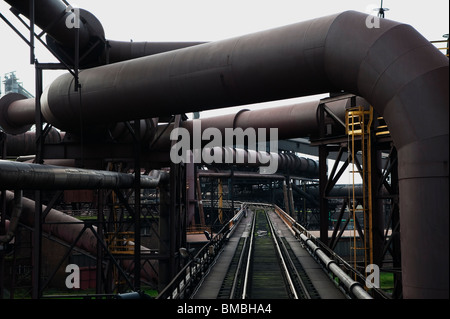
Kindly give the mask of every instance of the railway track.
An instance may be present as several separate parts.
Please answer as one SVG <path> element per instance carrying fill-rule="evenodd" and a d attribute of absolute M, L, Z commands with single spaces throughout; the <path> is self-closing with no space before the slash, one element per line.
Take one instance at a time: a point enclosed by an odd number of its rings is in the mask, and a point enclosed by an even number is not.
<path fill-rule="evenodd" d="M 319 295 L 309 279 L 285 238 L 279 236 L 267 211 L 263 208 L 257 208 L 253 214 L 252 222 L 248 226 L 239 242 L 234 256 L 231 262 L 217 298 L 223 299 L 318 299 Z"/>

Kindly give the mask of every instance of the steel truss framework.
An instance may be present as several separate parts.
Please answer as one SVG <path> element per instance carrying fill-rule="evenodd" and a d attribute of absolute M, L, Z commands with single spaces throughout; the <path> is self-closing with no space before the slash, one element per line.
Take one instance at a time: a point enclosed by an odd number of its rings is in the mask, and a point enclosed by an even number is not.
<path fill-rule="evenodd" d="M 80 222 L 83 226 L 72 243 L 67 243 L 42 230 L 48 225 L 45 219 L 49 211 L 61 204 L 63 189 L 50 194 L 37 189 L 31 193 L 34 200 L 34 224 L 30 226 L 20 223 L 12 250 L 4 249 L 0 250 L 0 299 L 5 297 L 3 293 L 6 286 L 5 260 L 7 256 L 12 256 L 11 270 L 12 274 L 8 283 L 11 298 L 18 297 L 17 291 L 18 285 L 26 284 L 31 297 L 37 299 L 45 297 L 46 290 L 61 267 L 69 262 L 73 253 L 84 255 L 95 263 L 96 275 L 95 293 L 83 294 L 84 297 L 110 297 L 124 291 L 140 291 L 142 283 L 153 289 L 158 289 L 154 282 L 142 280 L 149 271 L 157 274 L 159 288 L 164 287 L 182 266 L 178 252 L 179 248 L 186 245 L 185 227 L 186 207 L 185 172 L 183 165 L 171 164 L 170 169 L 170 181 L 161 182 L 154 194 L 151 204 L 141 202 L 141 190 L 140 183 L 141 167 L 148 166 L 147 157 L 141 153 L 140 120 L 124 123 L 133 138 L 131 146 L 123 145 L 100 147 L 112 154 L 132 153 L 132 158 L 127 159 L 135 173 L 135 184 L 133 189 L 95 189 L 96 197 L 94 214 L 98 217 Z M 51 125 L 44 123 L 40 109 L 40 98 L 42 94 L 42 78 L 44 70 L 66 69 L 73 75 L 76 84 L 74 89 L 81 92 L 82 88 L 78 81 L 79 66 L 88 53 L 80 57 L 78 53 L 78 38 L 75 39 L 74 58 L 67 56 L 64 62 L 42 39 L 46 32 L 36 34 L 34 28 L 34 1 L 30 0 L 30 20 L 29 25 L 16 13 L 18 20 L 27 27 L 30 33 L 28 39 L 4 16 L 0 13 L 0 18 L 17 33 L 22 40 L 30 46 L 30 63 L 35 65 L 36 154 L 33 162 L 42 164 L 45 158 L 54 158 L 50 156 L 71 153 L 81 160 L 82 167 L 89 160 L 90 152 L 84 152 L 85 146 L 83 136 L 80 143 L 72 143 L 57 145 L 44 144 L 46 137 L 52 129 Z M 43 271 L 42 246 L 45 239 L 50 239 L 67 249 L 53 268 Z M 112 244 L 120 242 L 119 237 L 125 234 L 132 235 L 133 247 L 141 247 L 142 229 L 147 236 L 156 236 L 157 246 L 153 249 L 119 249 Z M 35 38 L 58 59 L 60 63 L 39 63 L 34 54 Z M 95 252 L 88 252 L 78 248 L 77 243 L 88 231 L 93 237 L 97 248 Z M 6 215 L 6 190 L 0 190 L 1 215 L 0 234 L 4 234 Z M 7 150 L 3 132 L 0 133 L 0 154 L 2 159 L 7 159 Z M 17 257 L 20 253 L 31 257 L 26 265 L 19 262 Z M 162 159 L 149 164 L 158 168 L 168 161 Z M 92 48 L 103 45 L 108 48 L 107 43 L 94 43 Z M 115 159 L 110 157 L 109 162 L 102 162 L 105 168 Z M 181 116 L 171 118 L 179 123 Z M 60 221 L 61 225 L 68 224 Z"/>
<path fill-rule="evenodd" d="M 321 130 L 318 137 L 311 139 L 311 144 L 319 147 L 319 159 L 320 175 L 319 179 L 320 199 L 320 240 L 328 245 L 332 250 L 336 249 L 338 242 L 342 240 L 352 221 L 360 240 L 364 242 L 364 236 L 368 236 L 369 230 L 363 228 L 363 220 L 357 216 L 353 222 L 353 206 L 363 205 L 363 197 L 361 191 L 355 198 L 355 202 L 351 197 L 351 190 L 346 194 L 335 192 L 336 184 L 353 162 L 356 168 L 356 173 L 362 177 L 365 173 L 360 152 L 362 146 L 361 139 L 352 145 L 346 135 L 333 135 L 326 131 L 325 113 L 337 121 L 337 117 L 333 117 L 326 108 L 325 102 L 331 99 L 340 99 L 338 96 L 323 100 L 319 113 Z M 371 135 L 372 142 L 371 149 L 371 170 L 372 206 L 373 216 L 372 223 L 373 243 L 373 263 L 379 266 L 381 271 L 392 272 L 394 276 L 393 298 L 400 298 L 402 294 L 401 279 L 401 259 L 399 231 L 400 227 L 398 197 L 397 155 L 396 150 L 384 123 L 381 118 L 374 118 Z M 328 176 L 327 171 L 327 159 L 331 152 L 338 154 Z M 340 202 L 333 213 L 329 206 L 331 201 Z M 364 262 L 355 269 L 364 275 Z M 352 98 L 352 103 L 350 108 L 356 106 L 356 98 Z M 352 160 L 352 148 L 355 155 Z M 346 125 L 340 121 L 340 125 Z M 335 220 L 334 225 L 331 220 Z"/>

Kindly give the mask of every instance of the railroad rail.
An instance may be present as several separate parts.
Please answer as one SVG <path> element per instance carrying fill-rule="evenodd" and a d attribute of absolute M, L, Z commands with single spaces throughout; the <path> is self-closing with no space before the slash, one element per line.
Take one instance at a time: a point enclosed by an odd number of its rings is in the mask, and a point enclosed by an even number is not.
<path fill-rule="evenodd" d="M 219 293 L 218 299 L 265 299 L 269 298 L 290 299 L 305 299 L 318 298 L 317 292 L 298 261 L 293 255 L 288 243 L 280 237 L 273 224 L 266 207 L 261 207 L 254 212 L 248 235 L 241 237 L 239 245 Z"/>
<path fill-rule="evenodd" d="M 178 274 L 164 289 L 156 299 L 188 299 L 193 297 L 204 279 L 216 262 L 229 239 L 249 209 L 253 212 L 252 222 L 247 227 L 239 242 L 220 289 L 217 299 L 316 299 L 320 297 L 297 259 L 293 254 L 289 244 L 278 232 L 271 219 L 269 214 L 277 214 L 289 228 L 298 241 L 321 266 L 335 284 L 348 298 L 365 299 L 372 299 L 371 295 L 365 290 L 362 283 L 365 278 L 350 267 L 346 262 L 336 255 L 281 209 L 277 205 L 256 203 L 243 203 L 238 213 L 202 248 L 198 251 Z"/>

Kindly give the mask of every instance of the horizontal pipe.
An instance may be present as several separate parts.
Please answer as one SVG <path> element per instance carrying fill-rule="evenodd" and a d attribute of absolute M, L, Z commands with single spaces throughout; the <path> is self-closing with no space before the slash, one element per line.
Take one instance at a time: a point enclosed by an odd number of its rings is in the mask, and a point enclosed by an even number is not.
<path fill-rule="evenodd" d="M 324 104 L 328 111 L 339 120 L 345 123 L 345 112 L 346 108 L 352 105 L 351 99 L 352 95 L 345 95 L 340 98 L 331 100 L 326 99 L 292 104 L 255 110 L 242 109 L 236 113 L 222 115 L 205 118 L 184 121 L 180 123 L 180 126 L 188 130 L 192 139 L 191 146 L 194 139 L 201 140 L 205 130 L 209 128 L 215 128 L 219 130 L 224 138 L 226 130 L 239 128 L 244 131 L 249 128 L 256 130 L 257 137 L 260 129 L 264 133 L 267 140 L 272 140 L 273 138 L 270 133 L 271 128 L 277 130 L 277 139 L 281 140 L 293 138 L 313 136 L 318 136 L 320 127 L 319 116 L 320 105 Z M 160 124 L 156 134 L 158 138 L 152 143 L 151 148 L 155 150 L 167 149 L 170 145 L 170 135 L 174 127 L 174 124 Z M 325 124 L 330 125 L 332 134 L 345 134 L 345 128 L 340 123 L 335 121 L 328 113 L 325 113 Z M 356 106 L 367 106 L 368 102 L 359 97 L 356 97 Z M 201 141 L 204 146 L 209 142 L 206 138 Z"/>
<path fill-rule="evenodd" d="M 14 157 L 32 155 L 36 154 L 36 131 L 27 131 L 27 132 L 15 135 L 8 134 L 4 134 L 4 137 L 6 145 L 6 150 L 7 156 L 16 156 Z M 53 128 L 46 134 L 45 143 L 48 144 L 56 144 L 61 142 L 63 138 L 64 133 L 60 132 Z"/>
<path fill-rule="evenodd" d="M 0 98 L 0 127 L 6 132 L 10 134 L 21 134 L 27 132 L 35 122 L 35 98 L 27 98 L 23 95 L 18 93 L 9 93 Z"/>
<path fill-rule="evenodd" d="M 286 177 L 282 175 L 274 174 L 263 174 L 248 172 L 237 172 L 233 171 L 223 172 L 214 172 L 204 171 L 200 171 L 196 174 L 201 178 L 203 177 L 220 178 L 250 178 L 259 179 L 257 178 L 264 179 L 277 179 L 284 180 Z"/>
<path fill-rule="evenodd" d="M 293 154 L 259 151 L 247 149 L 226 147 L 214 147 L 212 148 L 203 148 L 202 152 L 211 156 L 213 162 L 209 162 L 206 164 L 213 164 L 217 165 L 224 164 L 253 167 L 259 168 L 259 173 L 264 173 L 266 167 L 270 165 L 276 166 L 275 171 L 288 173 L 294 175 L 300 175 L 305 177 L 316 178 L 318 175 L 318 163 L 314 160 L 298 156 Z M 219 162 L 215 162 L 217 158 Z M 203 153 L 203 160 L 205 155 Z"/>
<path fill-rule="evenodd" d="M 63 189 L 67 190 L 80 189 L 99 189 L 130 188 L 134 187 L 135 179 L 133 174 L 122 173 L 107 171 L 93 170 L 59 166 L 24 163 L 0 160 L 0 177 L 3 189 L 14 189 L 31 190 L 35 189 L 48 190 Z M 163 172 L 155 172 L 153 176 L 141 175 L 140 184 L 141 188 L 154 188 L 158 186 L 161 181 L 167 181 L 167 174 Z"/>
<path fill-rule="evenodd" d="M 157 54 L 206 43 L 207 42 L 136 42 L 132 41 L 128 42 L 124 41 L 107 40 L 108 48 L 103 54 L 101 58 L 102 64 L 110 63 L 115 63 L 151 55 Z"/>

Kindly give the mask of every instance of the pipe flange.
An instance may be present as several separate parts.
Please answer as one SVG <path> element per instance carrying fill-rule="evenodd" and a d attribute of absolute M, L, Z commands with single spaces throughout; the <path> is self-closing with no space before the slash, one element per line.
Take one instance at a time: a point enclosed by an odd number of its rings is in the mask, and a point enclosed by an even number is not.
<path fill-rule="evenodd" d="M 17 93 L 10 93 L 0 98 L 0 126 L 6 133 L 14 135 L 22 134 L 30 130 L 33 124 L 20 126 L 15 125 L 9 121 L 8 114 L 8 109 L 11 104 L 16 101 L 20 100 L 27 99 L 27 97 L 21 94 Z"/>

